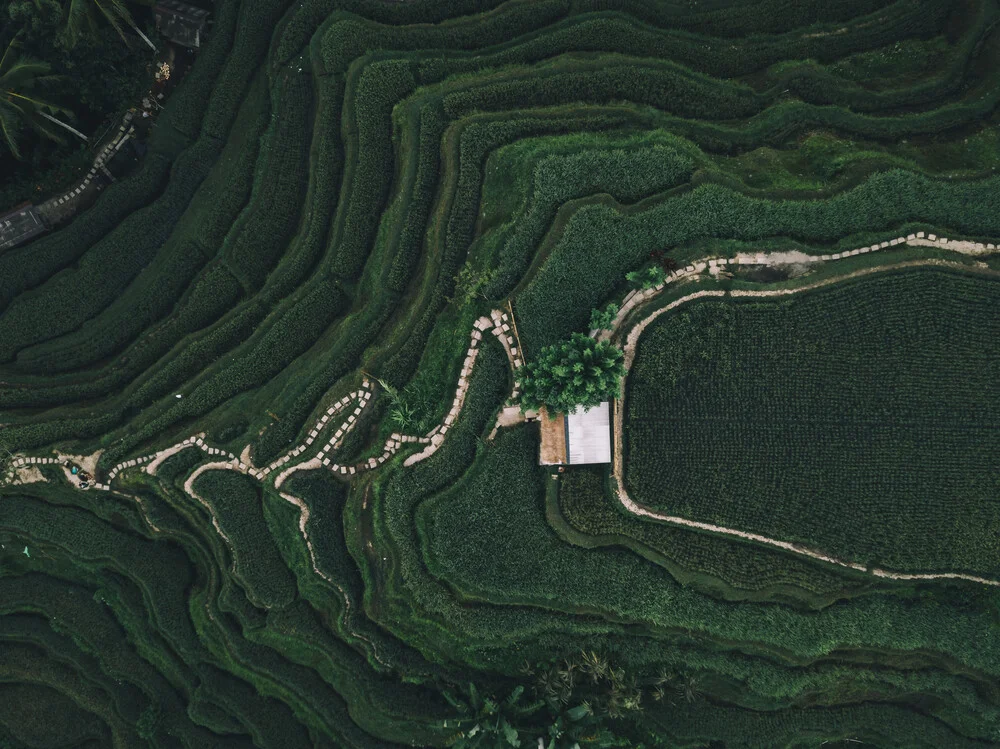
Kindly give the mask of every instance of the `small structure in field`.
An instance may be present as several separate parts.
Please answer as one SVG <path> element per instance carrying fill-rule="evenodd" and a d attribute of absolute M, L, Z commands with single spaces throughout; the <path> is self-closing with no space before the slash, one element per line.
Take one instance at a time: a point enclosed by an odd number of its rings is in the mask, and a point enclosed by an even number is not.
<path fill-rule="evenodd" d="M 37 235 L 45 232 L 47 228 L 33 206 L 26 203 L 0 216 L 0 251 L 7 250 L 25 242 Z"/>
<path fill-rule="evenodd" d="M 202 40 L 206 32 L 210 14 L 208 10 L 176 0 L 159 0 L 153 8 L 153 13 L 157 28 L 167 39 L 176 44 L 195 49 L 200 48 Z"/>
<path fill-rule="evenodd" d="M 606 401 L 586 412 L 580 405 L 570 414 L 560 414 L 550 417 L 543 409 L 539 416 L 541 432 L 540 465 L 563 465 L 602 464 L 611 462 L 611 437 L 610 404 Z"/>

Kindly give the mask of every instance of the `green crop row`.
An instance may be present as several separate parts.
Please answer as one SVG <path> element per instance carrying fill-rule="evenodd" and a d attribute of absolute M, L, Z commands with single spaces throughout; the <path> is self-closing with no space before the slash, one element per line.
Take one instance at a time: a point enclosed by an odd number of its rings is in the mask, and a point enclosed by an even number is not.
<path fill-rule="evenodd" d="M 128 724 L 112 712 L 113 708 L 108 705 L 109 696 L 98 687 L 90 683 L 86 677 L 58 659 L 46 657 L 45 652 L 29 644 L 14 642 L 5 645 L 5 657 L 4 680 L 16 683 L 35 683 L 57 691 L 84 712 L 96 716 L 104 729 L 98 735 L 122 746 L 138 746 L 135 735 Z M 50 727 L 58 737 L 62 733 L 57 725 Z M 31 726 L 22 724 L 21 731 L 31 731 Z"/>
<path fill-rule="evenodd" d="M 50 278 L 38 288 L 15 299 L 0 317 L 0 361 L 9 361 L 20 348 L 78 328 L 85 321 L 107 307 L 153 258 L 169 236 L 173 226 L 186 208 L 197 187 L 205 177 L 220 148 L 216 143 L 200 142 L 179 157 L 173 168 L 170 181 L 161 197 L 152 204 L 130 215 L 83 256 L 72 269 Z"/>
<path fill-rule="evenodd" d="M 707 741 L 720 740 L 733 749 L 767 749 L 778 746 L 807 746 L 815 742 L 851 742 L 896 749 L 936 748 L 946 746 L 958 749 L 982 746 L 980 742 L 961 736 L 939 721 L 918 712 L 889 704 L 874 704 L 845 707 L 816 707 L 762 712 L 700 703 L 669 711 L 652 719 L 649 740 L 667 745 L 698 746 Z"/>
<path fill-rule="evenodd" d="M 268 530 L 260 493 L 252 480 L 233 471 L 207 471 L 199 477 L 193 488 L 207 502 L 213 520 L 218 526 L 233 555 L 233 575 L 241 584 L 250 600 L 257 606 L 264 609 L 279 609 L 291 603 L 295 596 L 295 587 L 291 575 L 287 569 Z"/>
<path fill-rule="evenodd" d="M 308 155 L 311 132 L 312 96 L 311 76 L 303 70 L 296 72 L 285 71 L 273 94 L 272 111 L 281 113 L 280 117 L 272 118 L 272 127 L 262 139 L 252 195 L 245 209 L 228 234 L 221 255 L 231 271 L 242 283 L 249 294 L 262 286 L 269 272 L 278 261 L 299 224 L 301 207 L 308 175 Z"/>
<path fill-rule="evenodd" d="M 419 290 L 411 296 L 415 299 L 407 318 L 413 323 L 400 326 L 405 333 L 404 343 L 393 351 L 393 339 L 383 346 L 390 354 L 384 360 L 381 350 L 370 366 L 391 383 L 402 385 L 412 374 L 446 302 L 455 292 L 455 278 L 465 257 L 487 272 L 494 259 L 475 257 L 482 254 L 475 245 L 478 216 L 478 193 L 485 171 L 484 161 L 493 149 L 522 137 L 557 133 L 567 127 L 594 130 L 621 124 L 622 120 L 613 113 L 548 109 L 522 113 L 515 119 L 508 116 L 485 115 L 466 118 L 452 125 L 445 134 L 447 164 L 456 166 L 445 173 L 458 172 L 443 185 L 428 223 Z M 454 363 L 460 362 L 464 342 L 459 346 L 457 338 L 453 340 Z M 435 388 L 443 393 L 443 382 L 439 381 Z M 490 289 L 488 283 L 481 292 L 484 297 Z"/>
<path fill-rule="evenodd" d="M 251 338 L 248 326 L 253 322 L 248 313 L 241 318 L 231 318 L 225 325 L 214 330 L 212 335 L 201 337 L 170 362 L 170 369 L 158 372 L 159 383 L 154 379 L 143 385 L 146 389 L 163 387 L 172 377 L 188 377 L 204 368 L 204 362 L 217 360 L 215 351 L 227 349 L 233 339 L 242 341 L 249 338 L 251 345 L 192 385 L 191 391 L 181 400 L 165 404 L 137 431 L 128 433 L 117 449 L 127 451 L 184 419 L 204 413 L 241 393 L 261 385 L 309 349 L 315 339 L 343 310 L 343 294 L 335 284 L 327 282 L 289 308 L 276 320 Z M 213 351 L 213 344 L 221 347 Z M 133 398 L 142 398 L 138 393 Z"/>
<path fill-rule="evenodd" d="M 158 258 L 143 270 L 123 295 L 119 296 L 97 317 L 84 323 L 78 330 L 57 339 L 55 343 L 38 345 L 22 350 L 18 356 L 18 367 L 27 372 L 67 372 L 79 369 L 119 352 L 133 337 L 171 310 L 208 261 L 203 250 L 197 243 L 188 241 L 172 248 L 170 252 Z"/>
<path fill-rule="evenodd" d="M 384 60 L 375 62 L 353 70 L 348 82 L 343 113 L 346 139 L 345 154 L 344 190 L 337 212 L 343 215 L 342 222 L 338 219 L 337 254 L 334 263 L 335 272 L 345 279 L 354 280 L 359 276 L 374 240 L 380 212 L 371 210 L 373 206 L 381 207 L 386 199 L 393 174 L 384 167 L 392 161 L 390 114 L 394 104 L 413 89 L 415 83 L 407 61 Z"/>
<path fill-rule="evenodd" d="M 80 707 L 69 697 L 55 687 L 22 683 L 0 684 L 0 738 L 9 746 L 23 745 L 28 746 L 70 746 L 94 749 L 110 741 L 110 736 L 98 718 Z M 51 717 L 55 714 L 61 717 L 57 722 Z"/>
<path fill-rule="evenodd" d="M 628 388 L 626 484 L 634 500 L 683 516 L 800 542 L 863 563 L 910 571 L 969 571 L 995 578 L 999 569 L 987 553 L 1000 522 L 990 510 L 995 493 L 987 435 L 999 394 L 988 364 L 998 355 L 989 345 L 1000 331 L 993 309 L 999 288 L 995 280 L 916 270 L 896 275 L 883 275 L 776 303 L 698 303 L 658 320 L 641 340 Z M 716 419 L 713 404 L 727 415 Z"/>
<path fill-rule="evenodd" d="M 409 254 L 405 260 L 403 255 L 398 256 L 398 260 L 395 266 L 394 275 L 396 285 L 402 282 L 405 277 L 405 269 L 412 266 L 414 254 Z M 407 231 L 409 236 L 418 236 L 417 229 L 420 225 L 419 221 L 413 220 L 408 220 L 407 225 Z M 433 313 L 426 313 L 423 318 L 421 329 L 426 330 L 433 318 L 428 315 Z M 415 336 L 413 340 L 417 343 L 410 347 L 419 350 L 419 341 L 424 340 L 427 334 L 423 333 L 419 336 Z M 415 196 L 420 199 L 425 200 L 425 191 Z M 359 236 L 353 232 L 348 232 L 346 236 L 350 237 Z M 408 354 L 410 363 L 414 361 L 413 353 Z M 420 215 L 419 213 L 409 213 L 406 215 L 416 217 Z M 406 247 L 413 248 L 413 244 L 411 241 Z M 347 241 L 353 242 L 352 238 Z M 412 249 L 408 252 L 413 253 Z M 411 363 L 408 367 L 412 367 Z"/>
<path fill-rule="evenodd" d="M 0 270 L 3 280 L 0 284 L 0 309 L 5 309 L 17 295 L 30 289 L 77 261 L 89 248 L 108 234 L 126 217 L 150 203 L 162 192 L 169 175 L 170 161 L 155 153 L 148 156 L 135 174 L 106 188 L 96 204 L 77 218 L 71 227 L 40 238 L 24 246 L 12 249 L 0 255 Z"/>
<path fill-rule="evenodd" d="M 525 348 L 531 352 L 585 326 L 590 309 L 602 303 L 630 269 L 641 263 L 650 253 L 712 236 L 754 240 L 776 235 L 823 242 L 866 231 L 891 230 L 913 220 L 927 221 L 976 235 L 1000 235 L 1000 219 L 989 196 L 997 189 L 995 179 L 957 183 L 943 182 L 897 170 L 874 175 L 855 188 L 823 201 L 766 200 L 746 196 L 716 185 L 704 185 L 682 195 L 645 206 L 622 208 L 601 197 L 580 207 L 565 223 L 545 263 L 514 301 L 522 321 L 519 328 Z"/>
<path fill-rule="evenodd" d="M 200 52 L 192 68 L 185 77 L 185 84 L 171 97 L 165 110 L 158 118 L 153 141 L 157 148 L 170 153 L 181 144 L 185 144 L 196 138 L 200 132 L 202 120 L 208 107 L 236 40 L 238 19 L 242 3 L 238 0 L 225 0 L 216 6 L 211 37 Z"/>
<path fill-rule="evenodd" d="M 500 443 L 487 452 L 484 465 L 455 487 L 422 502 L 416 522 L 431 571 L 444 579 L 408 582 L 409 596 L 419 596 L 440 615 L 442 600 L 430 593 L 445 581 L 462 593 L 466 610 L 451 626 L 471 627 L 476 618 L 468 604 L 475 601 L 490 601 L 486 608 L 495 622 L 484 630 L 504 633 L 507 638 L 520 639 L 522 626 L 513 626 L 512 614 L 519 604 L 577 613 L 607 612 L 613 621 L 639 622 L 638 618 L 655 617 L 659 633 L 673 625 L 702 632 L 727 631 L 743 640 L 789 649 L 804 655 L 816 647 L 847 646 L 848 638 L 857 638 L 850 647 L 892 650 L 913 636 L 932 639 L 935 649 L 947 651 L 982 670 L 990 660 L 975 648 L 968 648 L 955 628 L 983 626 L 982 614 L 943 610 L 932 604 L 917 604 L 923 613 L 918 618 L 912 604 L 902 603 L 893 596 L 864 596 L 817 613 L 801 613 L 778 607 L 757 607 L 711 601 L 670 581 L 668 575 L 656 573 L 651 565 L 627 552 L 612 553 L 608 550 L 572 550 L 557 542 L 546 527 L 541 498 L 547 478 L 534 466 L 538 440 L 524 427 L 516 433 L 498 437 Z M 586 634 L 588 626 L 567 616 L 563 630 Z M 828 633 L 822 643 L 814 639 L 816 631 Z M 399 508 L 392 505 L 383 511 L 394 515 Z M 530 617 L 544 622 L 545 615 L 538 612 Z M 396 544 L 406 538 L 393 533 Z M 418 483 L 413 490 L 427 493 Z"/>
<path fill-rule="evenodd" d="M 694 168 L 691 146 L 662 132 L 655 132 L 623 138 L 584 134 L 561 137 L 524 140 L 494 152 L 487 166 L 484 188 L 484 213 L 493 207 L 485 203 L 486 196 L 500 204 L 503 195 L 521 196 L 521 204 L 512 210 L 502 204 L 494 222 L 504 215 L 504 223 L 481 236 L 479 250 L 494 258 L 503 275 L 494 280 L 485 293 L 492 298 L 500 297 L 499 289 L 510 289 L 524 276 L 558 211 L 565 203 L 599 193 L 609 194 L 619 201 L 631 203 L 666 190 L 688 180 Z M 484 223 L 490 220 L 491 214 L 486 212 Z"/>
<path fill-rule="evenodd" d="M 248 624 L 253 620 L 252 612 L 246 608 L 246 599 L 232 595 L 236 589 L 223 580 L 219 590 L 215 568 L 205 568 L 206 578 L 191 590 L 193 613 L 198 621 L 199 600 L 207 593 L 206 603 L 215 609 L 211 619 L 214 635 L 199 628 L 201 640 L 210 645 L 217 635 L 232 640 L 226 647 L 225 663 L 232 657 L 241 663 L 242 676 L 263 687 L 265 693 L 273 694 L 278 683 L 285 699 L 298 693 L 316 714 L 330 721 L 325 730 L 334 735 L 352 736 L 348 746 L 382 746 L 379 742 L 364 739 L 346 718 L 329 687 L 312 675 L 314 668 L 329 679 L 336 673 L 341 688 L 351 695 L 354 717 L 375 731 L 384 730 L 377 716 L 360 717 L 366 711 L 429 708 L 428 694 L 419 694 L 408 688 L 401 688 L 391 676 L 379 686 L 356 676 L 361 662 L 323 629 L 322 623 L 300 607 L 284 622 L 275 609 L 267 620 L 268 633 L 240 634 L 225 622 L 231 614 Z M 138 581 L 151 581 L 158 575 L 173 575 L 174 583 L 158 592 L 157 611 L 176 584 L 182 592 L 190 583 L 163 544 L 148 545 L 144 564 L 135 564 L 134 543 L 106 525 L 85 521 L 80 512 L 54 511 L 37 504 L 20 504 L 20 499 L 9 497 L 18 504 L 5 515 L 5 527 L 19 527 L 35 553 L 47 548 L 46 559 L 52 559 L 55 548 L 42 539 L 66 538 L 78 561 L 116 569 Z M 105 659 L 110 675 L 126 675 L 126 683 L 116 687 L 124 698 L 135 700 L 135 707 L 130 709 L 125 721 L 133 724 L 143 711 L 142 691 L 155 696 L 151 704 L 160 706 L 158 726 L 163 733 L 188 734 L 191 742 L 206 746 L 207 736 L 192 735 L 184 709 L 170 709 L 172 697 L 158 692 L 162 683 L 155 677 L 147 677 L 136 690 L 131 681 L 142 677 L 142 668 L 130 668 L 127 664 L 134 656 L 129 645 L 104 641 L 116 632 L 94 619 L 110 606 L 136 637 L 135 622 L 122 614 L 126 598 L 112 577 L 97 597 L 76 598 L 73 621 L 86 629 L 76 641 Z M 289 710 L 268 698 L 244 696 L 246 708 L 256 701 L 256 710 L 240 710 L 230 701 L 247 689 L 229 678 L 219 679 L 208 651 L 182 649 L 186 663 L 197 672 L 198 694 L 195 711 L 207 710 L 215 720 L 220 716 L 209 705 L 226 706 L 228 733 L 252 732 L 259 742 L 261 736 L 276 736 L 292 727 Z M 51 610 L 53 616 L 71 616 L 68 599 L 60 608 L 57 596 L 66 595 L 59 586 L 31 585 L 31 578 L 25 577 L 19 595 L 6 586 L 5 607 L 16 610 L 19 606 L 43 606 L 46 590 L 56 595 Z M 214 547 L 222 545 L 222 535 L 198 512 L 189 516 L 197 521 Z M 215 503 L 224 502 L 231 486 L 209 487 L 199 480 L 198 489 L 207 491 Z M 89 543 L 81 546 L 62 532 L 63 520 L 87 535 Z M 235 539 L 230 520 L 242 527 L 244 519 L 218 514 L 219 525 Z M 183 614 L 159 625 L 164 634 L 185 618 Z M 162 669 L 161 657 L 170 650 L 164 641 L 152 661 Z M 263 545 L 246 543 L 240 540 L 240 548 L 259 555 Z M 64 565 L 64 574 L 88 578 L 83 569 L 70 573 L 71 567 Z M 311 651 L 308 661 L 297 667 L 282 658 L 295 661 Z M 95 557 L 93 550 L 107 544 L 103 558 Z M 212 692 L 210 685 L 227 687 L 226 692 Z M 194 552 L 193 539 L 183 542 L 190 552 Z M 192 561 L 205 561 L 202 554 L 192 554 Z M 86 667 L 96 678 L 99 672 L 95 666 Z M 46 529 L 40 534 L 35 533 L 36 522 Z M 209 600 L 217 593 L 219 609 Z M 263 627 L 266 621 L 260 617 L 254 627 Z M 273 575 L 274 566 L 267 566 L 268 575 Z M 149 644 L 140 636 L 140 648 Z M 244 506 L 246 496 L 240 498 L 239 508 Z M 140 596 L 138 607 L 141 612 L 144 606 Z M 244 639 L 261 641 L 257 645 Z"/>
<path fill-rule="evenodd" d="M 192 287 L 181 302 L 176 315 L 153 330 L 137 345 L 130 349 L 128 361 L 119 360 L 111 372 L 82 383 L 73 376 L 65 376 L 62 383 L 54 379 L 44 388 L 32 388 L 27 394 L 11 389 L 0 390 L 0 402 L 17 404 L 22 407 L 50 406 L 78 399 L 87 399 L 119 388 L 132 377 L 147 371 L 149 366 L 174 344 L 175 340 L 209 325 L 232 307 L 239 299 L 242 289 L 225 267 L 214 262 L 193 282 Z M 170 389 L 168 385 L 161 390 L 161 395 Z"/>
<path fill-rule="evenodd" d="M 917 3 L 896 3 L 891 12 L 866 16 L 858 16 L 850 33 L 802 33 L 801 28 L 765 35 L 693 33 L 679 28 L 680 14 L 658 13 L 629 2 L 627 10 L 606 2 L 580 2 L 570 6 L 561 0 L 543 0 L 524 7 L 510 2 L 470 23 L 468 19 L 414 28 L 377 24 L 356 16 L 332 17 L 324 37 L 325 67 L 329 70 L 343 70 L 351 60 L 373 48 L 476 50 L 477 54 L 457 56 L 447 65 L 438 60 L 421 61 L 421 71 L 437 79 L 462 71 L 495 67 L 520 61 L 510 53 L 510 46 L 524 45 L 530 62 L 564 52 L 618 51 L 638 57 L 674 60 L 692 69 L 721 78 L 741 76 L 787 59 L 837 60 L 856 52 L 870 50 L 908 38 L 935 35 L 954 9 L 940 0 Z M 968 55 L 980 37 L 989 8 L 984 5 L 956 47 Z M 853 86 L 844 95 L 865 97 L 866 92 Z M 834 77 L 835 87 L 844 87 L 841 79 Z"/>
<path fill-rule="evenodd" d="M 170 312 L 189 286 L 202 287 L 202 273 L 195 282 L 193 272 L 205 262 L 205 253 L 214 254 L 248 197 L 257 148 L 255 136 L 260 128 L 246 127 L 246 133 L 228 142 L 214 168 L 205 179 L 184 215 L 180 218 L 164 249 L 127 290 L 96 318 L 85 323 L 81 330 L 58 339 L 50 347 L 44 344 L 22 351 L 20 358 L 26 370 L 56 372 L 75 369 L 118 352 L 145 330 L 148 334 L 140 345 L 148 347 L 152 336 L 162 341 L 165 326 L 181 333 L 190 332 L 181 325 L 160 326 L 156 332 L 148 333 L 149 329 Z M 241 112 L 244 119 L 266 119 L 257 109 L 266 106 L 266 100 L 259 94 L 248 98 Z M 134 347 L 128 352 L 129 368 L 136 372 L 143 371 L 133 361 L 138 353 Z M 120 365 L 113 381 L 121 383 L 125 378 Z M 196 290 L 191 292 L 195 303 L 199 303 Z M 222 291 L 214 288 L 211 293 L 215 298 Z"/>

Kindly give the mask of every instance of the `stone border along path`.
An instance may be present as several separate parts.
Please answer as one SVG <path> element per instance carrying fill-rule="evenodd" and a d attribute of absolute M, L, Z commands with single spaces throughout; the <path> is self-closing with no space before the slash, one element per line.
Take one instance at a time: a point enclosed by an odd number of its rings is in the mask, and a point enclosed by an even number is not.
<path fill-rule="evenodd" d="M 638 341 L 646 327 L 661 315 L 691 301 L 703 298 L 734 297 L 777 297 L 789 295 L 884 271 L 908 267 L 944 266 L 969 270 L 968 265 L 939 259 L 924 259 L 862 269 L 837 277 L 828 278 L 799 287 L 768 290 L 704 290 L 691 293 L 653 311 L 629 330 L 624 345 L 626 373 L 620 384 L 621 396 L 615 404 L 613 427 L 614 450 L 613 473 L 620 503 L 631 514 L 670 524 L 748 540 L 877 577 L 903 581 L 962 580 L 1000 588 L 1000 581 L 958 572 L 915 574 L 896 572 L 843 560 L 805 546 L 753 533 L 654 511 L 632 500 L 625 489 L 623 471 L 624 447 L 623 432 L 625 393 L 625 381 L 634 359 Z M 997 250 L 996 245 L 938 239 L 932 234 L 925 240 L 922 232 L 905 240 L 908 245 L 946 247 L 965 254 L 982 254 Z M 754 259 L 750 264 L 787 264 L 789 252 L 746 256 Z M 625 315 L 638 305 L 625 303 L 615 322 L 615 329 L 600 337 L 605 340 L 619 331 Z M 673 274 L 670 280 L 691 277 L 692 269 L 713 267 L 701 261 Z M 640 296 L 644 302 L 659 293 L 666 284 L 660 284 L 650 293 L 633 291 L 626 299 L 633 301 Z M 860 250 L 815 258 L 836 259 L 873 251 L 873 247 Z M 903 243 L 894 239 L 894 243 L 882 243 L 878 249 Z M 774 255 L 782 258 L 777 262 L 768 262 Z"/>
<path fill-rule="evenodd" d="M 353 475 L 380 466 L 406 444 L 417 443 L 427 445 L 422 451 L 408 457 L 403 465 L 408 466 L 427 458 L 438 449 L 463 407 L 468 387 L 468 379 L 473 368 L 483 334 L 489 330 L 498 338 L 506 353 L 511 367 L 515 370 L 523 364 L 515 339 L 510 334 L 513 318 L 501 310 L 493 310 L 490 317 L 479 317 L 470 335 L 470 345 L 461 371 L 452 406 L 444 421 L 423 437 L 392 433 L 386 442 L 381 455 L 354 466 L 336 464 L 328 455 L 340 446 L 369 402 L 372 394 L 369 381 L 364 379 L 360 388 L 330 406 L 309 432 L 305 441 L 260 470 L 248 460 L 249 450 L 244 450 L 242 458 L 206 444 L 203 432 L 151 454 L 122 462 L 109 469 L 107 483 L 94 482 L 90 488 L 110 492 L 110 483 L 123 471 L 140 466 L 152 476 L 167 459 L 188 448 L 196 447 L 210 456 L 224 458 L 197 467 L 185 480 L 184 491 L 205 508 L 212 520 L 213 527 L 231 548 L 233 544 L 223 531 L 209 504 L 194 491 L 194 483 L 201 474 L 213 470 L 234 470 L 262 481 L 310 448 L 333 417 L 343 413 L 354 402 L 356 406 L 312 459 L 289 466 L 275 476 L 276 490 L 296 471 L 325 468 L 342 475 Z M 313 571 L 340 592 L 344 600 L 344 626 L 353 636 L 369 645 L 372 657 L 386 668 L 392 666 L 378 654 L 375 642 L 350 627 L 351 600 L 344 588 L 319 568 L 313 545 L 308 533 L 309 510 L 303 499 L 279 490 L 280 496 L 299 509 L 299 529 L 308 550 Z M 72 461 L 66 458 L 15 456 L 3 481 L 10 483 L 19 469 L 29 466 L 53 464 L 62 465 L 69 480 L 80 488 L 69 470 Z M 515 386 L 513 398 L 519 394 Z"/>
<path fill-rule="evenodd" d="M 206 443 L 202 432 L 154 453 L 122 462 L 109 469 L 107 483 L 94 482 L 89 488 L 109 492 L 111 483 L 122 471 L 142 466 L 152 476 L 166 459 L 190 447 L 196 447 L 210 456 L 224 459 L 200 467 L 186 482 L 186 490 L 200 469 L 234 470 L 262 481 L 309 449 L 332 418 L 344 412 L 354 402 L 356 406 L 311 460 L 297 464 L 278 473 L 275 484 L 278 489 L 293 471 L 324 467 L 342 475 L 353 475 L 376 468 L 390 458 L 406 444 L 417 443 L 427 445 L 422 451 L 408 457 L 403 465 L 410 466 L 434 454 L 463 407 L 468 387 L 468 379 L 473 368 L 483 334 L 489 330 L 498 338 L 506 353 L 513 370 L 524 364 L 511 331 L 512 320 L 506 311 L 493 310 L 490 317 L 480 317 L 475 323 L 470 338 L 470 344 L 459 378 L 452 406 L 444 421 L 424 436 L 405 435 L 397 432 L 392 433 L 383 446 L 382 454 L 352 466 L 338 464 L 329 457 L 353 428 L 372 395 L 370 382 L 365 378 L 358 390 L 343 397 L 327 410 L 310 431 L 305 441 L 260 470 L 247 460 L 245 450 L 243 459 Z M 52 464 L 71 465 L 69 460 L 44 457 L 15 456 L 3 481 L 12 481 L 18 468 L 32 465 Z M 515 386 L 512 398 L 520 394 Z"/>
<path fill-rule="evenodd" d="M 329 408 L 311 429 L 306 440 L 262 469 L 255 468 L 248 460 L 249 451 L 245 449 L 242 458 L 205 443 L 205 433 L 199 433 L 155 453 L 119 463 L 109 470 L 107 483 L 93 483 L 92 488 L 110 492 L 110 484 L 122 471 L 141 466 L 151 476 L 170 457 L 188 448 L 196 447 L 211 456 L 225 459 L 199 465 L 185 480 L 184 491 L 202 505 L 211 518 L 214 529 L 232 549 L 232 542 L 223 531 L 208 502 L 194 491 L 194 483 L 203 473 L 213 470 L 233 470 L 263 481 L 311 447 L 332 418 L 345 412 L 353 402 L 356 406 L 312 459 L 287 467 L 275 476 L 276 490 L 296 471 L 325 468 L 342 475 L 352 475 L 381 466 L 405 444 L 418 443 L 427 445 L 422 451 L 408 457 L 403 464 L 408 466 L 425 459 L 436 452 L 463 407 L 471 374 L 483 335 L 488 330 L 498 338 L 506 353 L 512 369 L 517 370 L 523 363 L 514 338 L 510 333 L 513 320 L 505 311 L 493 310 L 490 317 L 481 317 L 475 323 L 451 408 L 443 423 L 422 437 L 392 433 L 386 442 L 381 455 L 354 466 L 339 465 L 327 456 L 340 446 L 353 427 L 372 396 L 370 382 L 366 378 L 359 389 L 342 398 Z M 299 530 L 305 542 L 313 571 L 339 591 L 344 600 L 343 623 L 348 634 L 368 644 L 372 658 L 388 669 L 392 665 L 380 656 L 375 642 L 349 625 L 352 601 L 345 589 L 319 568 L 314 547 L 308 533 L 309 509 L 303 500 L 287 492 L 279 491 L 280 496 L 299 510 Z M 75 478 L 69 472 L 69 459 L 25 456 L 12 459 L 5 481 L 12 481 L 18 469 L 39 464 L 60 464 L 71 481 Z M 519 394 L 515 384 L 513 398 Z"/>
<path fill-rule="evenodd" d="M 37 206 L 38 213 L 50 224 L 60 223 L 76 213 L 81 196 L 86 193 L 100 190 L 104 187 L 98 179 L 98 172 L 102 173 L 110 182 L 114 182 L 114 178 L 106 165 L 135 133 L 135 128 L 131 123 L 135 114 L 130 110 L 124 116 L 117 132 L 98 152 L 86 176 L 65 192 L 55 196 Z"/>
<path fill-rule="evenodd" d="M 978 243 L 960 240 L 951 240 L 921 231 L 868 246 L 833 254 L 811 255 L 798 251 L 762 253 L 741 253 L 732 258 L 716 258 L 706 257 L 679 270 L 670 271 L 664 281 L 651 289 L 630 291 L 624 298 L 611 330 L 591 331 L 591 336 L 601 340 L 607 340 L 618 331 L 628 314 L 641 304 L 658 295 L 668 283 L 696 277 L 706 271 L 714 275 L 724 271 L 728 265 L 766 265 L 773 266 L 822 263 L 896 247 L 900 245 L 936 247 L 968 255 L 990 254 L 1000 248 L 992 243 Z"/>

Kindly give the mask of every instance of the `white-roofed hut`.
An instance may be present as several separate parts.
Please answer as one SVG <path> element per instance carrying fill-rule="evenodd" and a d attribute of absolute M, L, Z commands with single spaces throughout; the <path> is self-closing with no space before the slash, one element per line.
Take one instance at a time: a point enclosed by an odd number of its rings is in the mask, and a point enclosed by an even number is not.
<path fill-rule="evenodd" d="M 586 411 L 581 405 L 568 415 L 558 414 L 551 418 L 543 408 L 540 414 L 541 436 L 540 465 L 563 465 L 606 464 L 611 462 L 611 414 L 610 403 L 606 401 Z"/>

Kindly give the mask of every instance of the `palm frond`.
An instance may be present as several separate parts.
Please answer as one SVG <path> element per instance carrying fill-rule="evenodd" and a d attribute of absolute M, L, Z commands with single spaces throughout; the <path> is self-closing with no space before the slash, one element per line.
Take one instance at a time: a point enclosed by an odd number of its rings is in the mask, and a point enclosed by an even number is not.
<path fill-rule="evenodd" d="M 6 74 L 7 68 L 11 63 L 11 60 L 16 58 L 11 58 L 11 54 L 17 55 L 16 49 L 20 46 L 18 38 L 16 37 L 11 40 L 6 49 L 2 58 L 0 58 L 0 77 L 2 77 Z"/>
<path fill-rule="evenodd" d="M 66 142 L 61 132 L 53 128 L 53 124 L 63 124 L 61 123 L 52 123 L 46 119 L 44 113 L 34 112 L 28 112 L 23 115 L 22 119 L 35 131 L 56 142 L 61 144 Z"/>
<path fill-rule="evenodd" d="M 5 88 L 16 89 L 23 89 L 26 85 L 30 85 L 39 76 L 49 73 L 51 67 L 46 63 L 25 57 L 21 57 L 10 63 L 8 68 L 0 74 L 0 78 Z"/>
<path fill-rule="evenodd" d="M 68 114 L 69 110 L 51 102 L 36 96 L 28 96 L 0 88 L 7 97 L 12 97 L 16 102 L 21 102 L 26 111 L 43 110 L 55 113 L 59 112 Z"/>
<path fill-rule="evenodd" d="M 85 33 L 94 33 L 96 29 L 96 21 L 94 17 L 94 5 L 93 0 L 69 0 L 64 23 L 64 31 L 67 35 L 70 46 L 74 46 Z"/>
<path fill-rule="evenodd" d="M 132 20 L 128 10 L 120 0 L 90 0 L 127 45 L 128 40 L 124 33 L 123 22 L 132 24 Z"/>
<path fill-rule="evenodd" d="M 20 137 L 26 126 L 54 141 L 66 142 L 54 125 L 84 137 L 65 123 L 53 118 L 54 114 L 70 114 L 69 110 L 44 96 L 40 91 L 56 78 L 49 74 L 50 68 L 48 64 L 20 54 L 16 37 L 8 46 L 0 60 L 0 134 L 4 144 L 16 158 L 21 158 Z"/>

